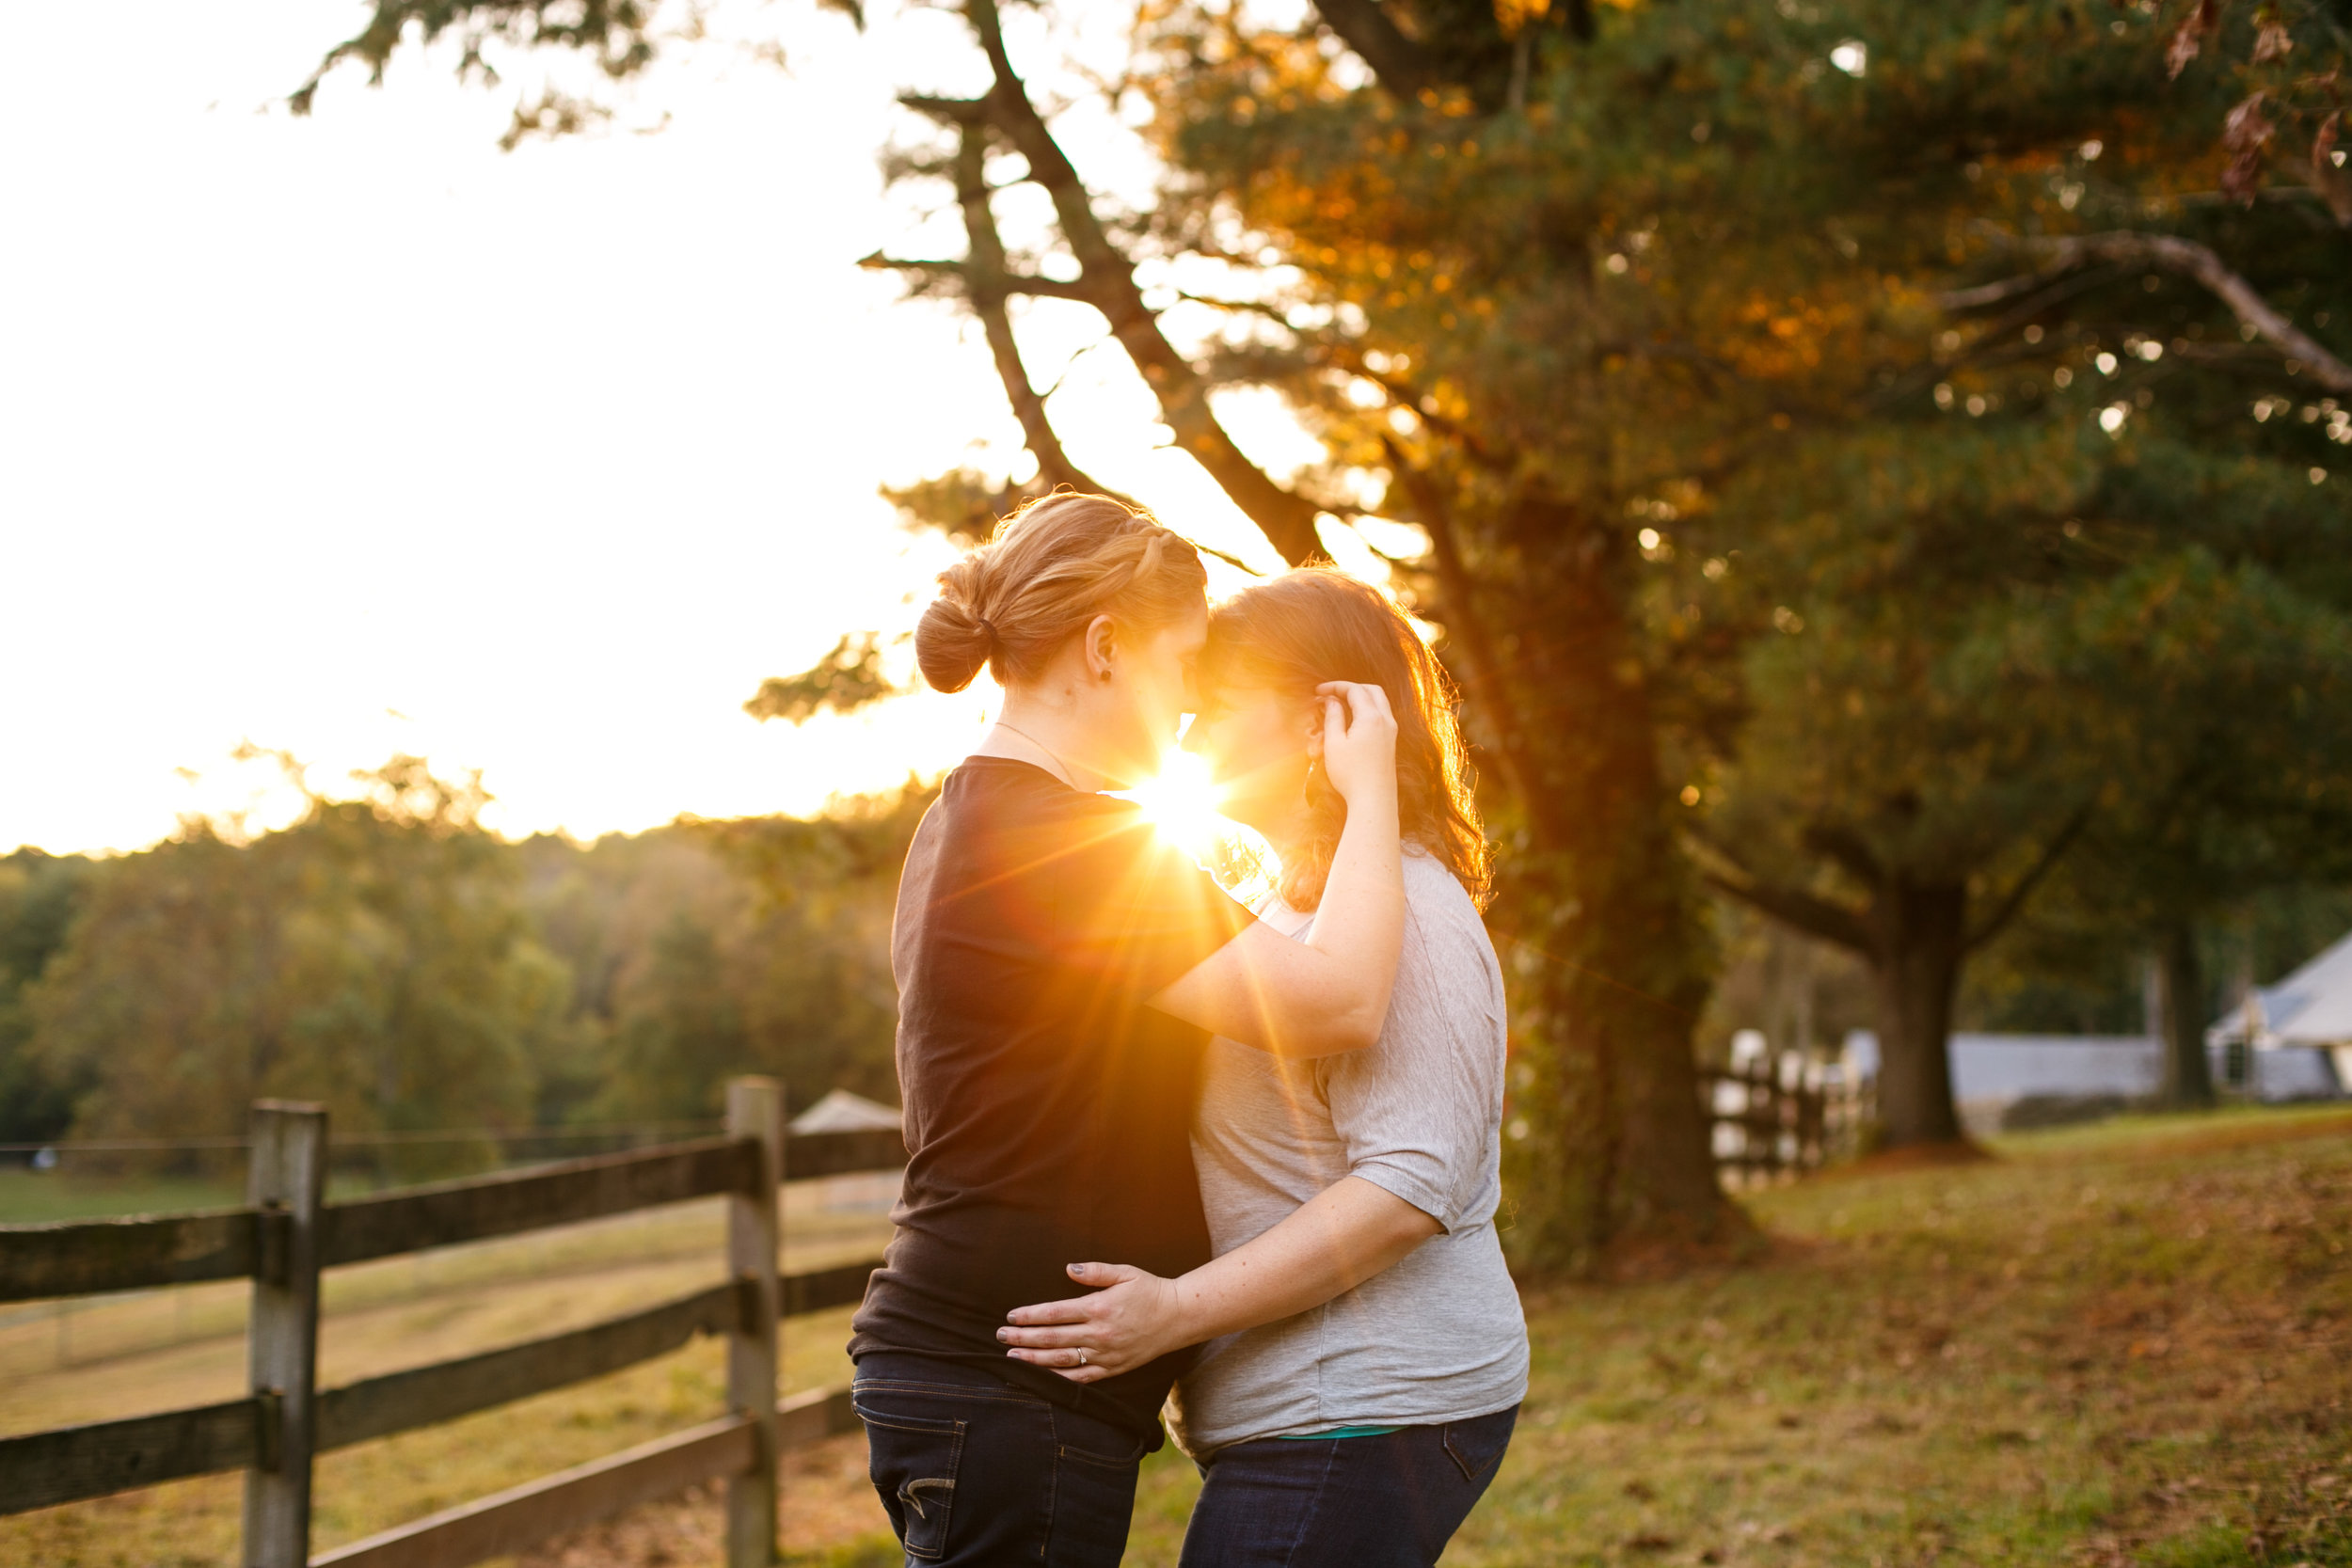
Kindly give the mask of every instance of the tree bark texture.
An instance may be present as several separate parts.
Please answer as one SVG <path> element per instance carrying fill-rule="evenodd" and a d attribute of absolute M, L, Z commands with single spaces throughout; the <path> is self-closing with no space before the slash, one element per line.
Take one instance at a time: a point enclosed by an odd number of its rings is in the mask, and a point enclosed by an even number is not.
<path fill-rule="evenodd" d="M 1968 947 L 1965 920 L 1968 899 L 1964 883 L 1917 883 L 1890 879 L 1868 912 L 1873 942 L 1867 956 L 1876 993 L 1881 1046 L 1879 1109 L 1886 1144 L 1893 1147 L 1955 1142 L 1963 1136 L 1952 1090 L 1949 1037 L 1955 998 Z"/>
<path fill-rule="evenodd" d="M 1525 848 L 1512 856 L 1496 918 L 1520 985 L 1512 1134 L 1506 1146 L 1518 1201 L 1509 1244 L 1521 1262 L 1538 1269 L 1586 1268 L 1613 1244 L 1717 1239 L 1742 1223 L 1716 1182 L 1692 1054 L 1692 1032 L 1711 982 L 1711 951 L 1695 879 L 1675 836 L 1657 744 L 1657 720 L 1629 625 L 1627 542 L 1562 505 L 1529 504 L 1514 522 L 1544 540 L 1543 619 L 1515 618 L 1509 719 L 1518 725 Z M 1477 611 L 1448 604 L 1449 615 Z"/>
<path fill-rule="evenodd" d="M 2170 1108 L 2210 1108 L 2217 1101 L 2205 1043 L 2205 992 L 2203 974 L 2193 926 L 2182 920 L 2165 929 L 2159 959 L 2161 1019 L 2164 1039 L 2163 1102 Z"/>

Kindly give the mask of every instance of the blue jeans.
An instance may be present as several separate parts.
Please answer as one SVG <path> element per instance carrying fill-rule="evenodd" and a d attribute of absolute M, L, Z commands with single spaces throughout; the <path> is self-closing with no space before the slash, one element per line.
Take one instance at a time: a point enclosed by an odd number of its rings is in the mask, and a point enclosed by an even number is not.
<path fill-rule="evenodd" d="M 1386 1435 L 1306 1439 L 1267 1439 L 1233 1445 L 1217 1452 L 1204 1468 L 1205 1483 L 1192 1512 L 1179 1568 L 1431 1568 L 1489 1483 L 1508 1445 L 1518 1411 L 1514 1409 L 1443 1425 L 1406 1427 Z"/>
<path fill-rule="evenodd" d="M 1152 1445 L 1114 1423 L 1070 1411 L 975 1366 L 900 1354 L 872 1353 L 858 1358 L 851 1396 L 868 1435 L 870 1477 L 899 1539 L 909 1568 L 986 1568 L 1012 1564 L 1064 1568 L 1114 1568 L 1125 1549 L 1140 1459 Z"/>

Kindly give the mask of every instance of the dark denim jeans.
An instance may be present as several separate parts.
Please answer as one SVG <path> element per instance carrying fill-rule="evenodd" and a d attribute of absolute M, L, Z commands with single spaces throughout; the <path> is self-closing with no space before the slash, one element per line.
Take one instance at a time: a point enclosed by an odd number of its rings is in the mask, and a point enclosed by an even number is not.
<path fill-rule="evenodd" d="M 1234 1445 L 1213 1456 L 1184 1539 L 1180 1568 L 1431 1568 L 1495 1476 L 1518 1415 L 1513 1410 L 1442 1425 L 1406 1427 L 1387 1435 L 1310 1439 L 1268 1439 Z"/>
<path fill-rule="evenodd" d="M 1119 1425 L 1067 1410 L 976 1366 L 897 1354 L 876 1353 L 858 1357 L 852 1402 L 868 1433 L 870 1476 L 913 1568 L 973 1568 L 1042 1564 L 1046 1568 L 1115 1568 L 1125 1548 L 1144 1441 Z"/>

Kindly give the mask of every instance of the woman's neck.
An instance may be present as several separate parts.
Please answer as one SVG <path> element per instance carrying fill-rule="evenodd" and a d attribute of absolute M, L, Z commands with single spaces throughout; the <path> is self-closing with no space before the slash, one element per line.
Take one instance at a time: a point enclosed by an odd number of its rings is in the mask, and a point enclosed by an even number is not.
<path fill-rule="evenodd" d="M 1009 692 L 1004 706 L 974 752 L 1027 762 L 1043 768 L 1081 792 L 1096 792 L 1115 785 L 1116 778 L 1078 715 Z"/>

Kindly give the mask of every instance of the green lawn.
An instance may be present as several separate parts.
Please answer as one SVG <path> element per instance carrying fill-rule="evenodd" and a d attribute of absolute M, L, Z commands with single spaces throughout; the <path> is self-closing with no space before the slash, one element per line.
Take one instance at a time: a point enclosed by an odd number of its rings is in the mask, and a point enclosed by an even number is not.
<path fill-rule="evenodd" d="M 1767 1261 L 1664 1282 L 1531 1291 L 1534 1384 L 1503 1470 L 1444 1560 L 1454 1568 L 1573 1568 L 1588 1564 L 1754 1564 L 1761 1568 L 1998 1564 L 2217 1568 L 2224 1564 L 2352 1564 L 2352 1113 L 2333 1110 L 2126 1121 L 2005 1140 L 1992 1164 L 1836 1175 L 1755 1196 L 1750 1206 L 1775 1243 Z M 1148 1467 L 1127 1563 L 1173 1565 L 1196 1482 L 1182 1458 L 1164 1452 Z M 872 1568 L 899 1560 L 873 1539 L 805 1550 L 800 1561 Z"/>
<path fill-rule="evenodd" d="M 0 1224 L 35 1224 L 237 1206 L 242 1200 L 241 1189 L 228 1182 L 183 1179 L 132 1178 L 114 1179 L 34 1171 L 22 1166 L 0 1167 Z"/>
<path fill-rule="evenodd" d="M 1956 1168 L 1852 1171 L 1755 1196 L 1751 1206 L 1772 1243 L 1761 1261 L 1663 1281 L 1530 1291 L 1535 1384 L 1500 1479 L 1446 1559 L 1458 1568 L 1609 1564 L 1899 1565 L 2021 1563 L 2095 1568 L 2352 1564 L 2352 1111 L 2127 1121 L 2003 1141 L 1998 1161 Z M 319 1474 L 322 1544 L 703 1418 L 720 1408 L 717 1347 L 707 1342 L 616 1378 L 330 1457 Z M 54 1568 L 230 1562 L 236 1478 L 216 1478 L 0 1522 L 0 1562 Z M 346 1331 L 326 1335 L 329 1358 L 431 1355 L 532 1330 L 530 1295 L 491 1291 L 450 1262 L 465 1290 L 400 1300 L 353 1280 Z M 894 1564 L 852 1436 L 787 1460 L 788 1556 L 807 1568 Z M 698 1498 L 653 1507 L 532 1559 L 539 1566 L 716 1562 L 715 1509 Z M 1147 1467 L 1128 1563 L 1172 1565 L 1195 1483 L 1182 1458 L 1165 1451 Z M 843 1315 L 794 1324 L 789 1379 L 801 1387 L 840 1379 Z M 0 1404 L 32 1394 L 56 1410 L 85 1405 L 91 1369 L 0 1386 Z M 580 1274 L 539 1286 L 568 1310 L 607 1310 Z M 143 1365 L 121 1363 L 129 1401 Z M 17 1404 L 8 1426 L 41 1424 Z"/>

